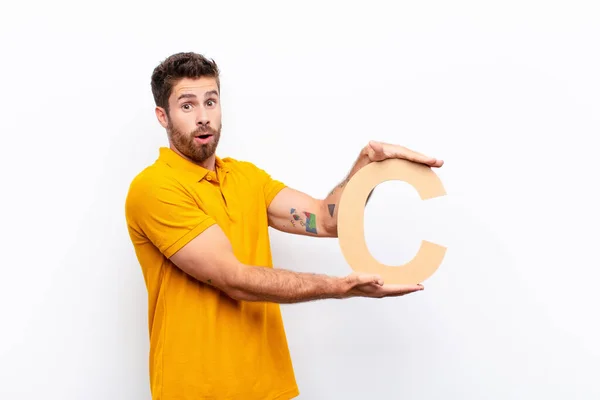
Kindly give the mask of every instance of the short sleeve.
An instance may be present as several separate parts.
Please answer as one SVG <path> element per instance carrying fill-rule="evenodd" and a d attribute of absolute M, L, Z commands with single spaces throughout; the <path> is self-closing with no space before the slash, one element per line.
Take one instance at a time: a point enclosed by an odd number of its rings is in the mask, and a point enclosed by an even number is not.
<path fill-rule="evenodd" d="M 148 178 L 136 178 L 130 186 L 126 201 L 126 217 L 129 228 L 142 238 L 148 238 L 168 259 L 195 237 L 216 222 L 200 208 L 181 184 L 174 180 L 162 179 L 155 180 Z"/>
<path fill-rule="evenodd" d="M 286 187 L 286 185 L 280 181 L 273 179 L 269 176 L 266 181 L 264 187 L 265 202 L 265 206 L 268 208 L 270 204 L 275 197 L 280 191 Z"/>
<path fill-rule="evenodd" d="M 280 191 L 286 187 L 284 183 L 276 179 L 274 179 L 264 170 L 258 167 L 254 166 L 256 172 L 258 176 L 257 182 L 260 182 L 264 197 L 265 201 L 265 206 L 267 209 L 272 201 Z"/>

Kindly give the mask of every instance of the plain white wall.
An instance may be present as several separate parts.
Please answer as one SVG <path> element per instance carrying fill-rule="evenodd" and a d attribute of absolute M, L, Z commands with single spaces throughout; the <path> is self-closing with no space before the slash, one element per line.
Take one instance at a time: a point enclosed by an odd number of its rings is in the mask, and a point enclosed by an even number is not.
<path fill-rule="evenodd" d="M 214 57 L 222 69 L 224 128 L 219 154 L 252 161 L 289 185 L 322 197 L 346 174 L 361 147 L 370 139 L 395 142 L 447 161 L 439 173 L 449 195 L 421 203 L 413 189 L 398 181 L 380 184 L 365 212 L 367 243 L 381 262 L 402 263 L 412 259 L 422 238 L 448 246 L 447 256 L 438 272 L 425 283 L 425 291 L 401 299 L 326 301 L 282 307 L 302 399 L 600 399 L 600 326 L 598 322 L 600 259 L 596 250 L 600 220 L 597 168 L 600 121 L 600 28 L 597 2 L 500 1 L 494 2 L 458 1 L 383 2 L 244 2 L 15 2 L 0 15 L 2 114 L 2 248 L 0 304 L 0 399 L 33 399 L 148 399 L 146 294 L 142 276 L 126 232 L 123 211 L 124 199 L 131 177 L 157 157 L 157 148 L 166 144 L 166 135 L 154 117 L 149 81 L 153 67 L 172 52 L 195 51 Z M 288 269 L 344 275 L 350 272 L 336 240 L 295 237 L 273 232 L 274 263 Z"/>

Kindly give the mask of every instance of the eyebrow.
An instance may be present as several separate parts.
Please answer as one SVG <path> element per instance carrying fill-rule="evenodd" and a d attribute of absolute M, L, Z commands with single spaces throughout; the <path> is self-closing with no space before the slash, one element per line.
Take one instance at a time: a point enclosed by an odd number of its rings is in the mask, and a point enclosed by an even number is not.
<path fill-rule="evenodd" d="M 205 98 L 207 98 L 213 95 L 218 96 L 218 91 L 216 90 L 212 90 L 210 91 L 205 93 Z"/>
<path fill-rule="evenodd" d="M 198 97 L 194 94 L 188 93 L 184 93 L 180 95 L 177 100 L 179 100 L 187 98 L 194 98 Z"/>
<path fill-rule="evenodd" d="M 184 93 L 180 95 L 177 100 L 179 101 L 179 100 L 187 98 L 192 98 L 194 99 L 198 97 L 194 94 L 190 93 Z M 208 92 L 206 92 L 204 97 L 207 98 L 213 95 L 219 96 L 218 95 L 218 91 L 216 90 L 212 90 Z"/>

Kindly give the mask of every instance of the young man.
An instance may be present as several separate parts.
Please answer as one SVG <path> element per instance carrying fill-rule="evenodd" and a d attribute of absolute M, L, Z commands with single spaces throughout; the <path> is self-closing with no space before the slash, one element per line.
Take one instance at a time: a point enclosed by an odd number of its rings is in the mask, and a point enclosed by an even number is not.
<path fill-rule="evenodd" d="M 158 159 L 133 178 L 126 200 L 126 217 L 129 233 L 142 269 L 148 291 L 150 344 L 150 382 L 153 400 L 196 400 L 200 399 L 257 400 L 280 400 L 295 398 L 299 393 L 296 383 L 278 303 L 291 303 L 331 298 L 399 296 L 423 289 L 421 285 L 409 286 L 385 285 L 378 276 L 354 273 L 344 277 L 292 272 L 281 268 L 273 269 L 269 240 L 269 227 L 293 234 L 321 237 L 337 237 L 337 205 L 346 182 L 364 165 L 393 157 L 403 158 L 438 168 L 443 162 L 395 145 L 371 142 L 361 150 L 349 176 L 324 199 L 318 199 L 284 185 L 250 162 L 218 157 L 216 151 L 221 133 L 220 79 L 218 67 L 214 62 L 194 53 L 178 53 L 165 60 L 153 70 L 151 85 L 156 105 L 156 118 L 166 130 L 170 147 L 160 148 Z"/>

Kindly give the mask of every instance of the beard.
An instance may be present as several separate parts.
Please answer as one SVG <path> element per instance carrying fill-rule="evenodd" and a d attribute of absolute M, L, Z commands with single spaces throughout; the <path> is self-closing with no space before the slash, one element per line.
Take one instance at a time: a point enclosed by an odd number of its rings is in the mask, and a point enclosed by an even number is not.
<path fill-rule="evenodd" d="M 171 120 L 169 120 L 167 130 L 170 139 L 175 148 L 182 154 L 194 162 L 200 164 L 202 163 L 215 154 L 217 146 L 219 142 L 222 126 L 217 129 L 210 127 L 200 127 L 188 133 L 182 132 L 173 126 Z M 208 143 L 200 143 L 195 140 L 195 137 L 208 134 L 213 136 Z"/>

